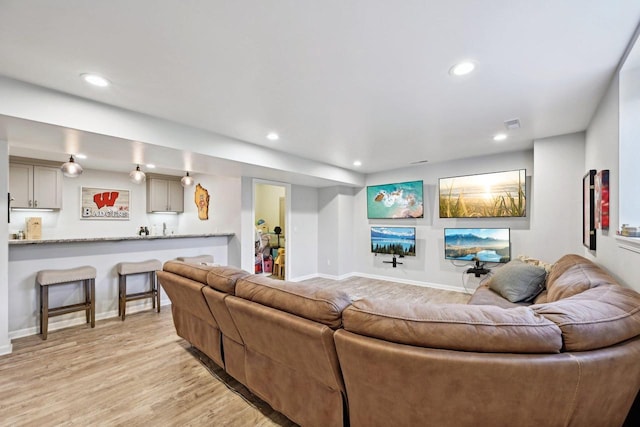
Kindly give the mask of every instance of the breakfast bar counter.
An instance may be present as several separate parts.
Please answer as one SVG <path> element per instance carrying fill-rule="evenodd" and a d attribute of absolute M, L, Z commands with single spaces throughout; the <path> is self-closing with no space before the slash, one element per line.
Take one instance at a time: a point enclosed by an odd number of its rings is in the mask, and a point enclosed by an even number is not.
<path fill-rule="evenodd" d="M 96 320 L 118 316 L 118 282 L 117 265 L 121 262 L 138 262 L 156 259 L 163 263 L 184 256 L 212 255 L 215 262 L 223 265 L 239 263 L 239 242 L 234 233 L 209 233 L 205 234 L 177 234 L 146 236 L 49 238 L 40 240 L 9 240 L 8 286 L 9 308 L 9 335 L 11 339 L 38 333 L 39 289 L 35 279 L 38 271 L 48 269 L 64 269 L 90 265 L 96 269 Z M 79 285 L 63 285 L 51 290 L 49 297 L 51 306 L 72 304 L 81 298 Z M 58 317 L 49 327 L 49 332 L 67 326 L 84 323 L 83 313 L 73 314 Z M 143 292 L 149 285 L 146 275 L 133 275 L 126 285 L 133 292 Z M 127 313 L 147 309 L 152 303 L 148 300 L 131 301 L 127 308 Z M 167 296 L 162 292 L 162 305 L 169 304 Z"/>

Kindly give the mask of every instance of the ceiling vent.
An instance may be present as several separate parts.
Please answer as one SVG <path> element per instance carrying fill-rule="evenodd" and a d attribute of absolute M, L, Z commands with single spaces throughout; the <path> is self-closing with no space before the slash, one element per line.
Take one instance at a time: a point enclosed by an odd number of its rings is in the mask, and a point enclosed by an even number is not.
<path fill-rule="evenodd" d="M 508 120 L 504 122 L 506 129 L 511 130 L 518 129 L 521 127 L 520 120 L 517 118 L 509 120 Z"/>

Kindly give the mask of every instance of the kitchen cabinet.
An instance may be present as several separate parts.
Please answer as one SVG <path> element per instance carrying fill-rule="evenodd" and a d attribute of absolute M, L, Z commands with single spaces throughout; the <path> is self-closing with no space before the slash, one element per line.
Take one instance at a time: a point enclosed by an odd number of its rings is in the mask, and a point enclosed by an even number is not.
<path fill-rule="evenodd" d="M 61 209 L 62 205 L 62 173 L 59 168 L 46 166 L 17 163 L 10 163 L 9 180 L 9 191 L 13 199 L 11 203 L 11 208 L 26 208 Z"/>
<path fill-rule="evenodd" d="M 162 178 L 149 178 L 147 181 L 147 212 L 171 212 L 182 213 L 184 210 L 184 190 L 179 180 L 166 179 Z"/>

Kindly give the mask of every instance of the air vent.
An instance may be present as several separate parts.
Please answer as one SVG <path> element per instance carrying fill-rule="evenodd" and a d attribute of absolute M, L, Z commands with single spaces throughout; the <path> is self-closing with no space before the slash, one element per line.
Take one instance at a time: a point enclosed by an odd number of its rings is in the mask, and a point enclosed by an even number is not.
<path fill-rule="evenodd" d="M 518 129 L 521 127 L 520 120 L 517 118 L 509 120 L 508 120 L 504 122 L 505 127 L 509 130 Z"/>

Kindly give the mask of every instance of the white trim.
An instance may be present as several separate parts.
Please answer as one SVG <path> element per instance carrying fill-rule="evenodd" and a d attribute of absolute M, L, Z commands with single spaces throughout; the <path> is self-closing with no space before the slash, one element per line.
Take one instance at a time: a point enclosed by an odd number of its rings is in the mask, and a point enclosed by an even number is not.
<path fill-rule="evenodd" d="M 633 252 L 640 253 L 640 238 L 629 237 L 623 236 L 616 236 L 617 243 L 620 248 L 628 250 Z"/>
<path fill-rule="evenodd" d="M 48 332 L 59 330 L 69 327 L 87 324 L 84 313 L 81 316 L 50 323 L 48 327 Z M 39 334 L 39 325 L 36 326 L 9 332 L 9 338 L 11 340 Z M 126 312 L 128 314 L 132 314 L 151 309 L 153 304 L 149 301 L 137 302 L 139 303 L 128 304 Z M 96 315 L 96 321 L 114 318 L 118 318 L 117 310 L 112 310 Z M 169 300 L 161 300 L 161 307 L 170 306 L 172 302 Z M 0 347 L 0 355 L 1 354 L 2 349 Z"/>
<path fill-rule="evenodd" d="M 0 348 L 0 355 L 12 354 L 12 344 L 9 344 L 1 347 Z"/>

